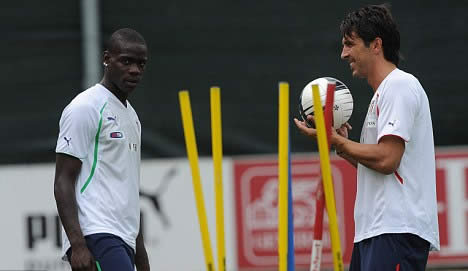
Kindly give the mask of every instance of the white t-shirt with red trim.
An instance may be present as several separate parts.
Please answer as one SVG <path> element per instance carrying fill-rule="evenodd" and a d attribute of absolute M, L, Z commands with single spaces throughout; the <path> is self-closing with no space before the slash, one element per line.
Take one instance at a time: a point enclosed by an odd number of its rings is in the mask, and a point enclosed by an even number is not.
<path fill-rule="evenodd" d="M 78 216 L 81 229 L 84 235 L 99 233 L 109 233 L 120 237 L 130 246 L 135 249 L 140 220 L 139 190 L 140 178 L 140 162 L 141 128 L 138 116 L 128 101 L 125 106 L 116 96 L 99 83 L 77 95 L 63 111 L 60 121 L 60 130 L 56 148 L 56 152 L 70 155 L 82 160 L 82 167 L 76 182 L 75 193 L 78 209 Z M 62 227 L 63 246 L 62 248 L 64 255 L 71 245 Z"/>
<path fill-rule="evenodd" d="M 366 118 L 362 130 L 360 142 L 364 144 L 377 144 L 383 136 L 390 135 L 402 138 L 405 142 L 405 148 L 399 168 L 393 174 L 385 175 L 359 164 L 357 176 L 357 191 L 354 214 L 355 222 L 355 242 L 386 233 L 411 233 L 419 236 L 429 242 L 432 250 L 440 250 L 436 196 L 435 157 L 432 124 L 429 104 L 427 96 L 422 86 L 414 76 L 396 68 L 382 81 L 371 100 Z"/>

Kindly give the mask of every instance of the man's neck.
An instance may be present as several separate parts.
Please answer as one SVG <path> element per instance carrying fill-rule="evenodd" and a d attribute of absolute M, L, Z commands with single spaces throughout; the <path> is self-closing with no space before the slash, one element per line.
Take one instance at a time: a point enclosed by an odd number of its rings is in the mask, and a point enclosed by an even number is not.
<path fill-rule="evenodd" d="M 117 88 L 110 83 L 104 79 L 102 79 L 100 83 L 102 85 L 109 91 L 118 99 L 119 99 L 122 104 L 126 107 L 127 105 L 126 101 L 127 99 L 127 95 L 125 95 L 117 90 Z"/>
<path fill-rule="evenodd" d="M 383 80 L 395 69 L 396 69 L 396 65 L 384 59 L 376 62 L 374 67 L 370 70 L 373 72 L 369 74 L 367 78 L 368 83 L 372 88 L 375 92 L 378 88 Z"/>

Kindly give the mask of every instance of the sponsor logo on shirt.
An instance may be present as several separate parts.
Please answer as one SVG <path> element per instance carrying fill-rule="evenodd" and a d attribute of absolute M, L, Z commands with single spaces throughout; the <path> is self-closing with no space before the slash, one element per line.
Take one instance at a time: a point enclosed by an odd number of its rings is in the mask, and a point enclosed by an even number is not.
<path fill-rule="evenodd" d="M 123 133 L 121 132 L 111 132 L 110 134 L 110 138 L 123 138 Z"/>

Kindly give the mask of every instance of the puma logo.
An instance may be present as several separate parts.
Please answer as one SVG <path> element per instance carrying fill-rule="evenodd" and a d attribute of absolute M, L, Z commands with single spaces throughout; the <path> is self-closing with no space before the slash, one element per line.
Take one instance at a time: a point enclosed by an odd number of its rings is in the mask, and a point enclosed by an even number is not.
<path fill-rule="evenodd" d="M 114 122 L 114 124 L 118 125 L 117 124 L 117 116 L 109 116 L 108 115 L 107 120 Z"/>
<path fill-rule="evenodd" d="M 69 146 L 71 139 L 71 138 L 64 137 L 64 139 L 67 143 L 67 146 Z"/>

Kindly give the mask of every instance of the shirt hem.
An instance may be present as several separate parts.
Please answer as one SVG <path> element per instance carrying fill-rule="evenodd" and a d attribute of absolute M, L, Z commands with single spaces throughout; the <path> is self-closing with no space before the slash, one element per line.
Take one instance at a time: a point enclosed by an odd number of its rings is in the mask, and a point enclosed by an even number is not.
<path fill-rule="evenodd" d="M 82 160 L 85 158 L 80 157 L 74 153 L 61 150 L 57 150 L 55 151 L 58 155 L 58 153 L 65 154 L 71 156 L 80 160 Z"/>
<path fill-rule="evenodd" d="M 430 243 L 430 250 L 433 251 L 439 251 L 440 249 L 440 244 L 439 240 L 435 240 L 425 233 L 421 233 L 415 230 L 409 229 L 383 229 L 385 230 L 381 230 L 367 233 L 359 235 L 354 236 L 354 243 L 357 243 L 366 239 L 378 236 L 379 235 L 390 233 L 409 233 L 414 234 L 427 241 Z"/>
<path fill-rule="evenodd" d="M 119 237 L 120 238 L 135 251 L 133 252 L 136 253 L 136 238 L 132 241 L 131 242 L 130 238 L 126 237 L 122 234 L 112 230 L 102 229 L 100 230 L 96 230 L 83 232 L 83 236 L 91 235 L 92 234 L 105 233 L 114 235 Z M 68 261 L 68 256 L 67 258 L 66 252 L 70 249 L 71 245 L 68 239 L 64 242 L 62 249 L 62 260 L 67 261 Z"/>
<path fill-rule="evenodd" d="M 401 135 L 394 133 L 386 133 L 388 134 L 383 134 L 379 136 L 378 136 L 377 140 L 378 144 L 382 138 L 386 136 L 393 136 L 397 137 L 401 139 L 406 143 L 410 141 L 406 139 Z"/>

